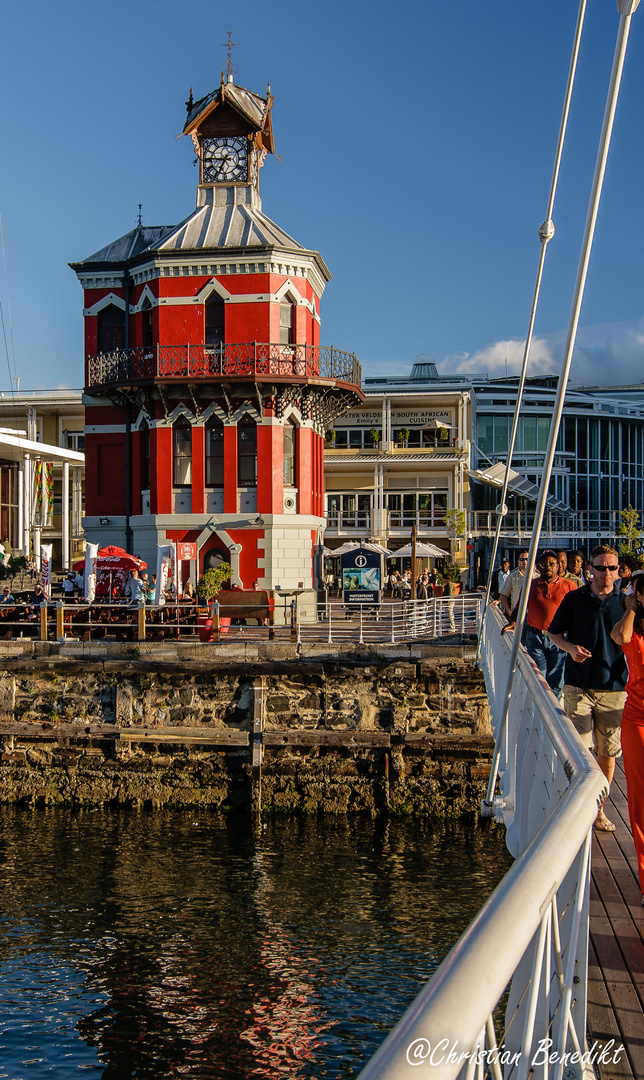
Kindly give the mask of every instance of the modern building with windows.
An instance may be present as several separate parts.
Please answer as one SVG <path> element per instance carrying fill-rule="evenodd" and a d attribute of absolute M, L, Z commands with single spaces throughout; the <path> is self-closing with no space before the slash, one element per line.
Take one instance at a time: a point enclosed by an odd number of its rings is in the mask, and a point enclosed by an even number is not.
<path fill-rule="evenodd" d="M 327 438 L 325 457 L 327 485 L 327 543 L 332 546 L 348 536 L 380 539 L 391 549 L 407 542 L 411 525 L 417 525 L 418 534 L 447 549 L 457 540 L 444 521 L 445 508 L 467 510 L 466 545 L 456 543 L 455 556 L 464 562 L 466 549 L 474 579 L 485 579 L 496 523 L 500 492 L 497 478 L 507 460 L 509 439 L 516 408 L 517 378 L 493 379 L 485 375 L 441 376 L 433 363 L 415 363 L 409 376 L 366 377 L 363 386 L 367 403 L 337 422 L 333 441 Z M 644 385 L 604 387 L 575 387 L 567 391 L 542 534 L 544 544 L 587 551 L 602 539 L 616 539 L 621 510 L 630 505 L 644 512 Z M 553 376 L 527 379 L 512 462 L 514 475 L 508 494 L 501 532 L 502 551 L 510 552 L 530 540 L 558 380 Z M 410 431 L 405 446 L 397 440 L 401 427 Z M 438 433 L 430 420 L 444 421 L 446 429 Z M 382 443 L 371 442 L 381 430 L 386 435 Z"/>
<path fill-rule="evenodd" d="M 470 500 L 469 484 L 471 409 L 472 396 L 468 385 L 428 388 L 438 375 L 434 364 L 416 364 L 409 379 L 365 379 L 363 386 L 366 402 L 342 417 L 327 434 L 325 456 L 326 517 L 325 543 L 332 549 L 348 539 L 370 538 L 392 549 L 408 544 L 412 527 L 416 527 L 418 540 L 432 542 L 462 564 L 466 562 L 466 536 L 450 526 L 448 511 L 468 511 Z"/>

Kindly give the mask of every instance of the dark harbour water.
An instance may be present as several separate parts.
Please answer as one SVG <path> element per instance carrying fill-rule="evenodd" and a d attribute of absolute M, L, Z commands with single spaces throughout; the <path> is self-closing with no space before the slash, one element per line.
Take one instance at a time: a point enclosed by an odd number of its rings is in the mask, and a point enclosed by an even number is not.
<path fill-rule="evenodd" d="M 246 819 L 187 813 L 0 808 L 0 1080 L 79 1077 L 214 1080 L 261 1078 L 354 1078 L 511 863 L 499 829 L 480 834 L 473 826 L 410 821 L 375 822 L 359 819 L 269 819 L 255 832 Z"/>

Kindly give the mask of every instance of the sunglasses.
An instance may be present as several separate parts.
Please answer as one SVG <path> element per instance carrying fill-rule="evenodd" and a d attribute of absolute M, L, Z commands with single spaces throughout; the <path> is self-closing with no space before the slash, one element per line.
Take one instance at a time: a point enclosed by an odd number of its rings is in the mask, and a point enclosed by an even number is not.
<path fill-rule="evenodd" d="M 618 570 L 618 564 L 610 565 L 603 565 L 591 564 L 593 570 L 600 572 L 614 572 Z"/>

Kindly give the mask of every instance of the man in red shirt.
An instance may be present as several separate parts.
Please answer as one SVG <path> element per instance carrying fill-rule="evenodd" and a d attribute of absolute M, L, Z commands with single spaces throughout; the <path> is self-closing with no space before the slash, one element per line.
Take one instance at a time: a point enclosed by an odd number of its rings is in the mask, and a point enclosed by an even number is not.
<path fill-rule="evenodd" d="M 547 630 L 554 615 L 564 597 L 568 592 L 576 590 L 577 586 L 572 580 L 559 576 L 557 552 L 547 548 L 541 552 L 537 560 L 537 566 L 540 576 L 532 582 L 529 595 L 523 641 L 524 646 L 555 695 L 560 701 L 563 694 L 566 654 L 548 638 Z M 515 625 L 516 608 L 506 629 L 513 630 Z"/>

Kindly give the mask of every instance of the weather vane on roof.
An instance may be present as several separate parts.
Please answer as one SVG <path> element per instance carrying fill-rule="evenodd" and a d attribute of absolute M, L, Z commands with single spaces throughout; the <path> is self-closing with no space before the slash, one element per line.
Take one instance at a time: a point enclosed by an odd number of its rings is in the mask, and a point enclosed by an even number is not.
<path fill-rule="evenodd" d="M 233 48 L 240 44 L 232 42 L 232 31 L 228 31 L 228 39 L 227 43 L 221 43 L 220 47 L 227 48 L 228 52 L 227 69 L 227 76 L 230 83 L 233 79 L 233 75 L 238 71 L 233 61 Z"/>

